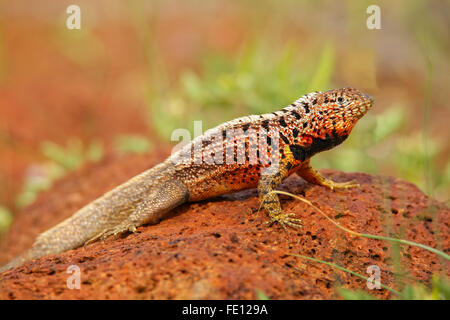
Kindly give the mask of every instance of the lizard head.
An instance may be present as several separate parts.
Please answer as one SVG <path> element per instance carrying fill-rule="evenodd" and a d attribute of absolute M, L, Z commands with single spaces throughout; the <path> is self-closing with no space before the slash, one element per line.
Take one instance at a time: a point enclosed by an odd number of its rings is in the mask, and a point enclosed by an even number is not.
<path fill-rule="evenodd" d="M 316 125 L 313 129 L 312 135 L 322 139 L 337 138 L 342 141 L 348 136 L 356 123 L 371 108 L 373 101 L 371 97 L 354 88 L 347 87 L 345 88 L 316 93 L 310 96 L 311 114 L 311 118 Z"/>
<path fill-rule="evenodd" d="M 348 136 L 356 123 L 372 106 L 373 99 L 355 88 L 345 88 L 323 92 L 317 92 L 306 95 L 297 101 L 296 108 L 302 108 L 308 116 L 308 121 L 302 121 L 300 128 L 303 138 L 300 144 L 303 152 L 297 152 L 297 159 L 305 159 L 319 152 L 333 148 L 343 142 Z"/>

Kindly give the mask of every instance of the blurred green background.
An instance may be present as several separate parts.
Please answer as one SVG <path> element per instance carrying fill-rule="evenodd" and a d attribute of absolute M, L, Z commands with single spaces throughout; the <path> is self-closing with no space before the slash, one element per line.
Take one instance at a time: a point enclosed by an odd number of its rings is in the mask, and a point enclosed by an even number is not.
<path fill-rule="evenodd" d="M 122 156 L 132 153 L 151 153 L 157 143 L 171 144 L 170 135 L 175 128 L 192 128 L 194 120 L 203 120 L 203 130 L 239 116 L 278 110 L 311 91 L 353 86 L 373 96 L 375 100 L 374 108 L 361 120 L 347 141 L 339 147 L 316 156 L 311 162 L 317 167 L 394 176 L 412 182 L 429 195 L 448 203 L 450 189 L 449 134 L 449 3 L 445 1 L 376 1 L 381 9 L 381 30 L 369 30 L 366 26 L 367 8 L 373 1 L 126 1 L 76 1 L 81 9 L 81 30 L 66 29 L 67 8 L 73 1 L 2 1 L 0 8 L 0 230 L 6 230 L 14 212 L 32 203 L 38 193 L 51 187 L 52 183 L 69 172 L 111 154 Z"/>

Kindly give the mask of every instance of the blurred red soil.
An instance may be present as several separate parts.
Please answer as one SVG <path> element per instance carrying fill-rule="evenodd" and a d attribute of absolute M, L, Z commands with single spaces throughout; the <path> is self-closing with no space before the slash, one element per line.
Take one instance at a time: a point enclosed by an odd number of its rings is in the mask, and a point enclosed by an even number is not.
<path fill-rule="evenodd" d="M 87 144 L 94 139 L 101 141 L 109 151 L 114 136 L 120 133 L 140 134 L 149 135 L 147 111 L 142 101 L 136 97 L 136 90 L 142 90 L 142 83 L 132 76 L 139 77 L 136 70 L 140 67 L 138 50 L 131 51 L 106 49 L 104 57 L 100 56 L 84 66 L 78 65 L 62 52 L 55 43 L 55 33 L 50 26 L 34 25 L 27 21 L 15 21 L 6 28 L 2 38 L 8 65 L 8 82 L 0 84 L 0 184 L 0 204 L 13 208 L 15 198 L 21 189 L 26 168 L 30 163 L 44 160 L 39 145 L 44 141 L 52 141 L 64 146 L 68 139 L 76 137 Z M 40 37 L 23 37 L 29 32 L 39 32 Z M 97 68 L 96 73 L 104 76 L 100 79 L 95 77 L 89 68 Z M 124 86 L 123 79 L 135 83 L 135 87 Z M 115 33 L 120 35 L 120 28 L 116 28 Z M 126 27 L 121 33 L 127 33 Z"/>

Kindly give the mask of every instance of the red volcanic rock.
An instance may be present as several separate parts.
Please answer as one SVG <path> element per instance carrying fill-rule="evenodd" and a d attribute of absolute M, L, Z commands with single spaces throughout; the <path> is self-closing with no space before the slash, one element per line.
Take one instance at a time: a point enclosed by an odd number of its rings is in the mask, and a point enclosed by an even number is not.
<path fill-rule="evenodd" d="M 159 224 L 139 227 L 136 233 L 98 242 L 57 255 L 47 256 L 0 274 L 0 299 L 256 299 L 258 289 L 272 299 L 329 299 L 340 298 L 335 289 L 340 286 L 351 289 L 362 289 L 379 298 L 392 298 L 387 290 L 368 290 L 364 280 L 328 266 L 294 257 L 289 254 L 300 254 L 328 261 L 367 276 L 367 266 L 376 265 L 380 268 L 382 284 L 395 288 L 400 281 L 404 283 L 416 279 L 426 283 L 430 282 L 432 273 L 447 272 L 448 266 L 434 254 L 422 249 L 406 246 L 400 246 L 401 276 L 394 276 L 395 271 L 391 244 L 384 241 L 355 237 L 338 229 L 313 208 L 302 202 L 286 196 L 281 196 L 283 209 L 296 214 L 303 222 L 303 228 L 286 232 L 278 225 L 267 226 L 268 217 L 263 210 L 258 212 L 259 206 L 256 190 L 249 190 L 197 203 L 186 204 L 174 210 L 172 216 Z M 294 175 L 283 183 L 281 189 L 306 198 L 342 225 L 357 232 L 399 237 L 442 249 L 449 253 L 449 208 L 424 194 L 413 184 L 390 177 L 382 177 L 359 173 L 347 173 L 328 170 L 322 172 L 337 181 L 356 179 L 362 186 L 358 189 L 332 191 L 309 184 Z M 35 203 L 18 214 L 11 230 L 2 243 L 0 253 L 0 263 L 4 263 L 30 246 L 37 235 L 68 217 L 78 209 L 110 189 L 162 160 L 168 154 L 167 150 L 156 152 L 157 156 L 135 156 L 124 158 L 109 157 L 100 163 L 87 166 L 56 183 L 52 189 L 40 195 Z M 81 272 L 81 288 L 70 290 L 67 286 L 67 267 L 77 265 Z"/>

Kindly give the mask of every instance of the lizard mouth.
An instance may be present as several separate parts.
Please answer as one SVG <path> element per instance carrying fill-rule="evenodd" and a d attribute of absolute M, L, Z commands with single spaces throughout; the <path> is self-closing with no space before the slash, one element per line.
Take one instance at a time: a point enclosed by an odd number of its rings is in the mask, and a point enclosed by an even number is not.
<path fill-rule="evenodd" d="M 367 109 L 370 109 L 372 106 L 374 102 L 374 98 L 368 95 L 364 94 L 364 99 L 365 97 Z"/>
<path fill-rule="evenodd" d="M 362 94 L 365 100 L 368 101 L 369 101 L 370 104 L 372 104 L 374 100 L 371 96 L 363 93 L 364 94 Z"/>
<path fill-rule="evenodd" d="M 365 115 L 372 107 L 373 103 L 374 103 L 374 99 L 370 96 L 366 94 L 362 93 L 361 96 L 361 101 L 360 105 L 357 109 L 356 111 L 356 115 L 358 118 L 358 119 Z"/>

